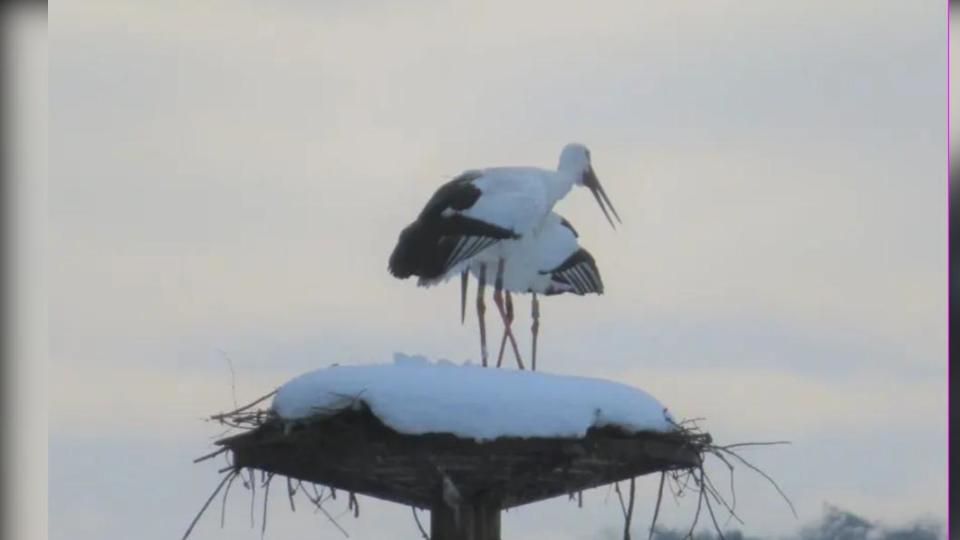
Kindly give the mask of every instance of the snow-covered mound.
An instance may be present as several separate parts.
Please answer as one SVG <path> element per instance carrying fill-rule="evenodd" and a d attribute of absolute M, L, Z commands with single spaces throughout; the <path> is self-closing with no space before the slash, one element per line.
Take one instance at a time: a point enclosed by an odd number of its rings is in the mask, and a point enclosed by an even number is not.
<path fill-rule="evenodd" d="M 272 405 L 273 411 L 283 419 L 289 420 L 334 413 L 363 401 L 382 422 L 399 432 L 410 434 L 451 433 L 461 437 L 485 440 L 504 436 L 525 437 L 582 437 L 590 427 L 616 426 L 629 431 L 671 431 L 673 427 L 664 406 L 644 391 L 623 384 L 592 378 L 552 375 L 543 373 L 456 365 L 445 361 L 433 363 L 422 357 L 397 354 L 391 364 L 328 367 L 298 376 L 279 388 Z"/>

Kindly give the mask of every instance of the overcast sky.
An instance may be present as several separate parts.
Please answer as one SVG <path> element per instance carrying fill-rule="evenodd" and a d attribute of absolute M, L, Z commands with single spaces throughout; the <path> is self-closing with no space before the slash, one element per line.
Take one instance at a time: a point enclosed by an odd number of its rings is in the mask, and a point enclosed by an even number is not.
<path fill-rule="evenodd" d="M 717 442 L 790 439 L 794 445 L 749 452 L 792 496 L 802 519 L 798 522 L 764 482 L 743 470 L 737 475 L 739 509 L 751 536 L 787 535 L 830 504 L 894 524 L 922 516 L 944 519 L 946 507 L 946 23 L 943 2 L 886 0 L 667 2 L 275 2 L 229 1 L 142 3 L 90 0 L 50 6 L 50 253 L 50 531 L 53 539 L 177 538 L 218 479 L 219 463 L 192 464 L 220 431 L 201 418 L 233 405 L 227 355 L 233 360 L 238 401 L 252 399 L 299 373 L 332 363 L 387 362 L 393 350 L 461 360 L 477 359 L 475 320 L 460 327 L 456 284 L 424 290 L 389 276 L 385 264 L 398 234 L 440 183 L 467 168 L 495 165 L 555 166 L 562 144 L 577 140 L 590 146 L 596 171 L 625 222 L 613 233 L 587 191 L 577 189 L 555 208 L 573 222 L 602 270 L 606 295 L 544 299 L 539 364 L 546 371 L 610 378 L 645 388 L 680 417 L 702 416 Z M 504 533 L 515 538 L 593 538 L 619 523 L 619 508 L 603 489 L 586 493 L 582 510 L 562 499 L 513 510 L 504 516 Z M 415 538 L 418 534 L 407 509 L 361 497 L 362 519 L 342 518 L 352 538 Z M 339 535 L 319 514 L 289 512 L 278 496 L 267 533 L 272 538 Z M 195 538 L 250 538 L 246 494 L 236 491 L 222 532 L 215 512 L 202 521 Z M 696 501 L 669 502 L 661 516 L 670 527 L 688 523 Z M 639 483 L 637 526 L 648 523 L 657 481 Z M 526 347 L 529 303 L 519 299 L 518 336 Z"/>

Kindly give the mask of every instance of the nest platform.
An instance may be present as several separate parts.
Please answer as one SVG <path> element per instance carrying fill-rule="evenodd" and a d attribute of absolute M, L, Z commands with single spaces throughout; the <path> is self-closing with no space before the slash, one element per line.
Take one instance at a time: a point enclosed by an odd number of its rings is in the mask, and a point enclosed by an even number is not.
<path fill-rule="evenodd" d="M 235 469 L 249 468 L 406 505 L 431 510 L 431 539 L 436 540 L 491 540 L 500 538 L 500 511 L 506 509 L 656 472 L 700 467 L 709 435 L 693 435 L 682 430 L 668 433 L 654 431 L 630 433 L 614 428 L 592 428 L 581 438 L 527 438 L 505 437 L 483 442 L 443 433 L 413 435 L 400 433 L 383 424 L 367 407 L 344 410 L 332 416 L 291 423 L 273 417 L 244 433 L 216 441 L 232 454 Z"/>

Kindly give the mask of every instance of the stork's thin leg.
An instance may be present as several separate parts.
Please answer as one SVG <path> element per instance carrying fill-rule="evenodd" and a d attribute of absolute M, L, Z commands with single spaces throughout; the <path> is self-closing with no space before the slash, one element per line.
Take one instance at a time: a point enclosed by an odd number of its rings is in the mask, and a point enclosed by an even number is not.
<path fill-rule="evenodd" d="M 503 281 L 502 279 L 505 260 L 501 258 L 498 264 L 498 269 L 495 284 L 494 300 L 503 321 L 506 334 L 511 343 L 519 368 L 524 370 L 524 365 L 522 361 L 521 356 L 510 326 L 504 306 L 503 293 Z"/>
<path fill-rule="evenodd" d="M 537 346 L 537 342 L 539 327 L 539 315 L 540 317 L 539 301 L 536 293 L 533 293 L 532 298 L 532 309 L 531 314 L 533 323 L 531 327 L 532 335 L 532 358 L 531 363 L 533 372 L 536 370 Z"/>
<path fill-rule="evenodd" d="M 461 324 L 463 325 L 465 321 L 466 302 L 466 298 L 468 289 L 468 278 L 469 274 L 468 270 L 464 270 L 461 275 Z"/>
<path fill-rule="evenodd" d="M 486 368 L 487 362 L 486 332 L 484 316 L 485 310 L 484 300 L 486 265 L 480 263 L 478 274 L 478 283 L 477 308 L 481 345 L 481 352 L 482 366 Z"/>
<path fill-rule="evenodd" d="M 512 326 L 512 322 L 514 321 L 514 312 L 511 292 L 507 291 L 506 294 L 506 312 L 508 324 Z M 507 338 L 507 334 L 504 330 L 498 354 L 497 368 L 501 366 Z"/>
<path fill-rule="evenodd" d="M 498 368 L 501 367 L 503 354 L 504 352 L 507 340 L 507 334 L 506 330 L 504 330 L 499 348 L 497 366 Z"/>

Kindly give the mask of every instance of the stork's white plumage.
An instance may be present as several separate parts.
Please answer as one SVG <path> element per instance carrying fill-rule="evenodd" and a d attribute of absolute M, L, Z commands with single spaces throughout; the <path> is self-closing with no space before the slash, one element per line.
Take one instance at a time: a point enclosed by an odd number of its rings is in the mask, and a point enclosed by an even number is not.
<path fill-rule="evenodd" d="M 536 369 L 537 340 L 539 328 L 539 302 L 537 295 L 552 295 L 570 293 L 579 295 L 603 293 L 603 285 L 599 270 L 592 255 L 579 244 L 577 233 L 571 224 L 555 212 L 550 212 L 544 220 L 541 227 L 534 233 L 517 240 L 503 243 L 506 248 L 504 270 L 502 276 L 502 287 L 506 292 L 505 308 L 507 326 L 513 322 L 513 307 L 511 293 L 532 293 L 532 368 Z M 501 364 L 506 341 L 511 335 L 505 330 L 501 341 L 497 366 Z M 479 279 L 481 275 L 480 264 L 474 264 L 467 270 Z M 461 290 L 461 315 L 465 304 L 466 289 L 464 280 Z M 521 366 L 516 342 L 512 340 L 511 344 Z"/>
<path fill-rule="evenodd" d="M 539 232 L 505 243 L 505 266 L 502 278 L 502 286 L 505 291 L 515 293 L 534 293 L 548 295 L 569 292 L 582 295 L 591 292 L 602 293 L 602 282 L 589 253 L 580 246 L 577 233 L 571 223 L 555 212 L 551 212 L 544 220 Z M 470 266 L 470 272 L 476 277 L 478 273 L 478 264 Z"/>
<path fill-rule="evenodd" d="M 506 318 L 502 298 L 502 287 L 506 261 L 524 238 L 539 234 L 554 205 L 576 185 L 589 187 L 612 227 L 611 211 L 619 222 L 619 217 L 600 184 L 591 163 L 589 150 L 581 144 L 571 143 L 563 148 L 556 171 L 530 167 L 498 167 L 467 171 L 439 188 L 427 203 L 416 220 L 402 231 L 389 261 L 389 271 L 401 280 L 416 274 L 419 286 L 429 286 L 476 267 L 480 287 L 477 310 L 480 320 L 482 359 L 486 365 L 486 352 L 482 294 L 488 268 L 495 268 L 495 301 L 502 317 Z"/>

